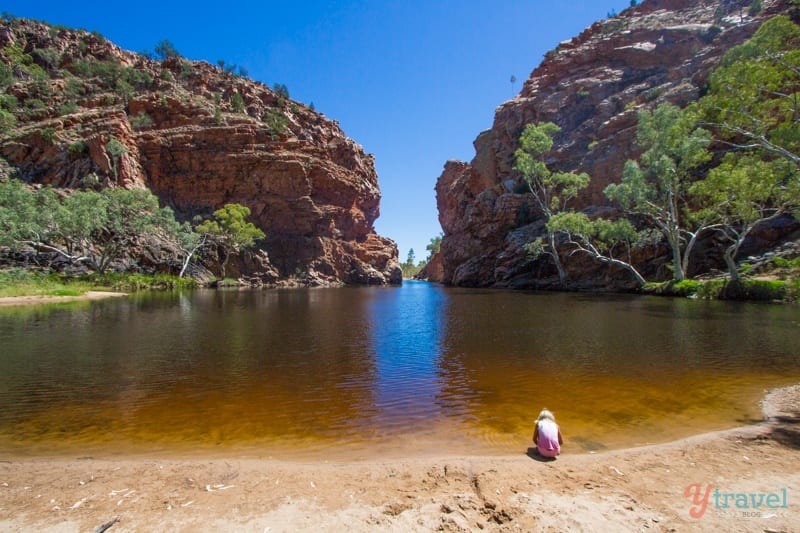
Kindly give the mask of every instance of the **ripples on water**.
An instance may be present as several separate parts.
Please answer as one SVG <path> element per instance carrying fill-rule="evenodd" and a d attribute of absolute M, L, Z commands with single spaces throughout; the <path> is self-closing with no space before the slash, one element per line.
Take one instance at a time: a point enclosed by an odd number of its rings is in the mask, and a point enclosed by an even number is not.
<path fill-rule="evenodd" d="M 795 307 L 705 302 L 626 296 L 533 293 L 448 289 L 421 282 L 408 282 L 401 288 L 379 288 L 249 291 L 199 291 L 181 294 L 150 294 L 85 304 L 0 308 L 0 449 L 29 453 L 95 449 L 110 451 L 205 450 L 231 447 L 252 450 L 299 448 L 313 454 L 339 449 L 368 454 L 408 450 L 437 452 L 512 452 L 527 449 L 534 417 L 545 406 L 555 411 L 567 439 L 567 451 L 583 451 L 666 440 L 695 432 L 735 425 L 759 417 L 757 401 L 766 387 L 797 381 L 800 371 L 800 325 Z"/>

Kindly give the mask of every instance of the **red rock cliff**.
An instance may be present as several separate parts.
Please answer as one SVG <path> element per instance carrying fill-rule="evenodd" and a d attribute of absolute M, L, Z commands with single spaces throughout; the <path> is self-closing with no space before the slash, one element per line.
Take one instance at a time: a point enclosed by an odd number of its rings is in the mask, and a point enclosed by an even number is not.
<path fill-rule="evenodd" d="M 377 235 L 372 225 L 379 215 L 380 193 L 372 156 L 343 133 L 336 122 L 258 83 L 206 63 L 171 57 L 159 62 L 118 48 L 99 35 L 20 20 L 0 24 L 0 59 L 14 71 L 14 81 L 6 90 L 14 99 L 16 124 L 0 138 L 0 153 L 25 181 L 77 188 L 88 179 L 129 187 L 147 187 L 185 218 L 209 213 L 227 203 L 239 203 L 250 207 L 253 221 L 268 235 L 262 244 L 270 261 L 240 262 L 240 274 L 259 276 L 259 268 L 313 284 L 347 283 L 364 284 L 401 283 L 395 242 Z M 122 143 L 125 153 L 115 158 L 108 147 L 113 138 Z"/>
<path fill-rule="evenodd" d="M 522 251 L 523 245 L 542 234 L 543 227 L 528 196 L 514 193 L 519 177 L 513 170 L 514 154 L 523 127 L 530 122 L 556 122 L 562 129 L 546 162 L 554 170 L 588 172 L 593 179 L 580 198 L 576 207 L 608 208 L 602 190 L 609 184 L 620 179 L 625 161 L 639 156 L 635 142 L 637 110 L 667 101 L 682 106 L 698 98 L 713 68 L 728 49 L 747 40 L 763 20 L 788 8 L 788 1 L 764 0 L 764 11 L 755 18 L 746 15 L 750 0 L 647 0 L 613 18 L 597 22 L 572 39 L 559 44 L 531 74 L 518 96 L 498 107 L 492 128 L 480 134 L 474 142 L 476 155 L 470 163 L 448 161 L 436 185 L 439 219 L 444 232 L 441 250 L 444 266 L 443 281 L 454 285 L 481 286 L 555 287 L 558 276 L 547 261 L 531 262 Z M 628 277 L 590 261 L 570 260 L 572 287 L 585 288 L 624 284 Z M 652 260 L 666 251 L 655 249 L 639 261 Z"/>

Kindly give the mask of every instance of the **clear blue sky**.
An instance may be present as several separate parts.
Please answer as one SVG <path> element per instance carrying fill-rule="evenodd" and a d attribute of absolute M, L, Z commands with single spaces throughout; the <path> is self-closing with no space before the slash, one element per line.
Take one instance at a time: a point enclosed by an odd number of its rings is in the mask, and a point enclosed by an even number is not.
<path fill-rule="evenodd" d="M 374 155 L 382 192 L 381 216 L 375 224 L 378 232 L 397 241 L 402 262 L 413 247 L 417 260 L 425 258 L 427 243 L 441 231 L 435 201 L 434 185 L 447 159 L 471 160 L 474 155 L 473 140 L 482 131 L 491 127 L 495 108 L 518 92 L 545 52 L 615 9 L 622 12 L 630 0 L 310 0 L 294 2 L 188 2 L 143 0 L 135 2 L 69 2 L 61 0 L 4 0 L 0 9 L 11 14 L 99 32 L 123 48 L 135 51 L 152 50 L 159 41 L 169 39 L 184 57 L 216 63 L 218 59 L 248 68 L 250 77 L 268 84 L 285 83 L 293 99 L 314 105 L 317 110 L 338 121 L 345 133 Z M 513 88 L 509 78 L 518 78 Z"/>

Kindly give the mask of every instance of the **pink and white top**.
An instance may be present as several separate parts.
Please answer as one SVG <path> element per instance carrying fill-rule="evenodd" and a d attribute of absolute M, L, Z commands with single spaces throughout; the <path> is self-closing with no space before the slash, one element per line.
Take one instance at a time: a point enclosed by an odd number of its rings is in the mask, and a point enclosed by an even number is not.
<path fill-rule="evenodd" d="M 537 422 L 538 432 L 538 442 L 537 447 L 540 454 L 546 457 L 555 457 L 560 454 L 560 447 L 558 435 L 559 431 L 558 425 L 553 420 L 544 419 Z"/>

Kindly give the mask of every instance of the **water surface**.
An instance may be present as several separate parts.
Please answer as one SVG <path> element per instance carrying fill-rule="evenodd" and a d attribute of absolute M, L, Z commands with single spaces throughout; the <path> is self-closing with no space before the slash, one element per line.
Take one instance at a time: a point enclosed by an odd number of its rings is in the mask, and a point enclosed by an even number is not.
<path fill-rule="evenodd" d="M 150 294 L 90 303 L 0 308 L 0 451 L 20 454 L 178 452 L 221 450 L 260 454 L 323 456 L 342 453 L 370 456 L 389 453 L 512 453 L 526 450 L 537 412 L 545 406 L 554 411 L 567 441 L 566 451 L 579 452 L 665 441 L 703 431 L 734 426 L 761 418 L 758 401 L 766 388 L 800 381 L 800 312 L 794 307 L 628 296 L 535 293 L 450 289 L 422 282 L 406 282 L 403 287 L 249 291 L 201 291 L 177 294 Z"/>

